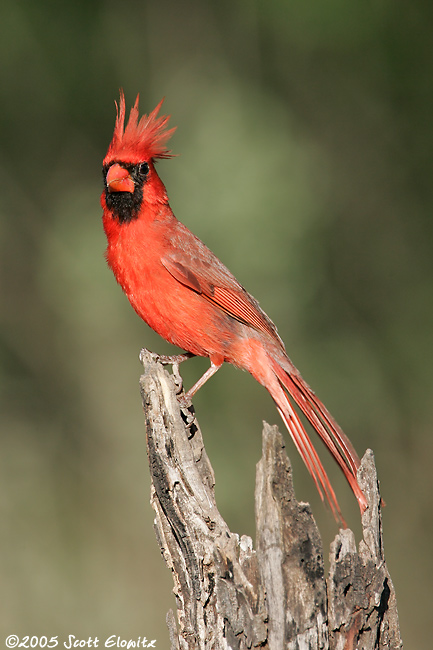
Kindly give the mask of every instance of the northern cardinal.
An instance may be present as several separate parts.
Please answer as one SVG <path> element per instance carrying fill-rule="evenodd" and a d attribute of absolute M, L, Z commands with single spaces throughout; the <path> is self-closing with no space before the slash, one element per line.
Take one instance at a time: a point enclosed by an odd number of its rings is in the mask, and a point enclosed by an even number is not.
<path fill-rule="evenodd" d="M 105 258 L 134 309 L 145 322 L 166 340 L 188 352 L 172 358 L 177 361 L 196 355 L 210 358 L 210 367 L 185 396 L 189 399 L 226 361 L 246 370 L 269 391 L 295 444 L 313 479 L 322 499 L 326 498 L 336 518 L 344 522 L 334 491 L 315 449 L 289 398 L 289 394 L 319 435 L 342 470 L 363 512 L 368 504 L 357 482 L 356 473 L 361 462 L 351 443 L 322 403 L 315 395 L 290 360 L 275 326 L 256 301 L 212 252 L 174 216 L 169 204 L 166 190 L 155 169 L 155 160 L 172 156 L 165 145 L 175 129 L 167 129 L 169 116 L 157 116 L 163 101 L 148 115 L 143 115 L 139 120 L 138 95 L 125 128 L 125 99 L 121 90 L 113 137 L 103 162 L 104 187 L 101 198 L 104 228 L 108 242 Z"/>

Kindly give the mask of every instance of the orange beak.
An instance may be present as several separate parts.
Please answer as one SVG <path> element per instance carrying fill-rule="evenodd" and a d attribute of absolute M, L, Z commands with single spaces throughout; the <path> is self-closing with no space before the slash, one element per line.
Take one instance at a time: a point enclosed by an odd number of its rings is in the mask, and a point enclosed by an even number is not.
<path fill-rule="evenodd" d="M 110 193 L 115 192 L 128 192 L 133 193 L 135 189 L 135 184 L 127 169 L 116 163 L 109 168 L 107 173 L 106 180 L 108 190 Z"/>

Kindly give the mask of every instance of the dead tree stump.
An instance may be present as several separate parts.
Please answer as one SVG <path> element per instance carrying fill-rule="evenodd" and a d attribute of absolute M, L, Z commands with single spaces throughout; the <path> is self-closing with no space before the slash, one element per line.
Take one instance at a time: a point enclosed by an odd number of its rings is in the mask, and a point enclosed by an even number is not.
<path fill-rule="evenodd" d="M 151 503 L 156 515 L 154 526 L 163 557 L 173 576 L 178 623 L 171 609 L 167 616 L 171 650 L 241 650 L 255 648 L 271 650 L 373 650 L 402 648 L 394 588 L 386 566 L 382 542 L 380 498 L 373 454 L 367 450 L 359 471 L 359 480 L 369 505 L 362 518 L 363 538 L 357 550 L 353 533 L 348 529 L 340 531 L 331 546 L 329 577 L 325 578 L 321 538 L 308 504 L 297 502 L 294 494 L 291 468 L 282 437 L 277 428 L 264 424 L 262 457 L 257 466 L 255 502 L 257 537 L 255 551 L 251 538 L 232 533 L 218 511 L 214 494 L 214 474 L 205 450 L 201 433 L 192 408 L 181 409 L 177 400 L 173 378 L 148 352 L 142 351 L 144 373 L 140 381 L 146 425 L 148 455 L 151 478 Z"/>

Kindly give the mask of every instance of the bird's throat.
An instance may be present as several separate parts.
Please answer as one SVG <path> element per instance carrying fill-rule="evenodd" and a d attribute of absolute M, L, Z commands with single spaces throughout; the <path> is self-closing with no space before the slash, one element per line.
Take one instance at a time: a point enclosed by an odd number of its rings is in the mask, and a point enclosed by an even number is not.
<path fill-rule="evenodd" d="M 142 204 L 143 198 L 143 191 L 141 187 L 136 187 L 134 193 L 126 192 L 105 192 L 105 201 L 108 209 L 114 218 L 120 222 L 118 223 L 128 223 L 138 218 Z"/>

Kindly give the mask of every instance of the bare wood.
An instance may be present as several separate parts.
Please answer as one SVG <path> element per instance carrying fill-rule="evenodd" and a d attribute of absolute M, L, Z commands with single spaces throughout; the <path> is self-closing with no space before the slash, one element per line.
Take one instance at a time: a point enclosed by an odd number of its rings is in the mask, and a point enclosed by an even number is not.
<path fill-rule="evenodd" d="M 330 554 L 330 569 L 328 581 L 329 607 L 328 611 L 331 648 L 359 648 L 363 650 L 372 650 L 377 648 L 402 649 L 395 592 L 385 561 L 382 533 L 381 502 L 373 452 L 368 449 L 363 458 L 358 474 L 358 479 L 369 505 L 362 517 L 363 538 L 357 552 L 354 534 L 348 529 L 340 531 L 331 545 Z M 345 645 L 350 639 L 354 639 L 352 645 Z"/>
<path fill-rule="evenodd" d="M 357 551 L 351 530 L 340 531 L 331 547 L 331 566 L 328 582 L 324 574 L 322 542 L 308 504 L 298 503 L 294 494 L 291 468 L 282 437 L 277 428 L 264 424 L 262 457 L 257 466 L 256 503 L 257 550 L 253 550 L 252 539 L 231 532 L 217 509 L 214 492 L 214 474 L 204 447 L 201 433 L 192 408 L 180 409 L 173 379 L 147 352 L 142 352 L 144 373 L 140 381 L 146 424 L 148 454 L 151 477 L 151 503 L 155 513 L 155 531 L 166 564 L 172 571 L 177 608 L 177 625 L 172 610 L 167 615 L 171 650 L 216 650 L 261 648 L 271 650 L 289 649 L 330 650 L 401 648 L 394 589 L 385 564 L 381 531 L 380 500 L 373 454 L 367 451 L 360 469 L 360 477 L 369 505 L 362 522 L 364 538 Z"/>

